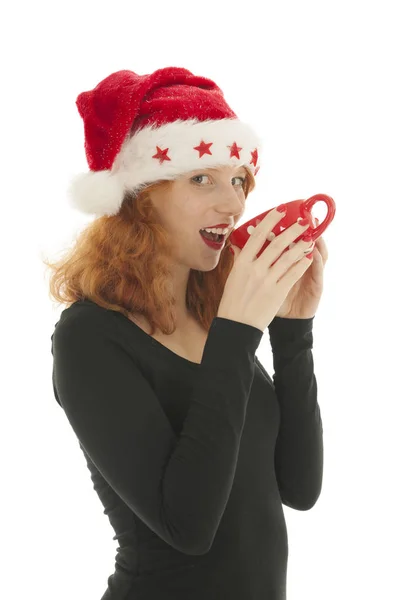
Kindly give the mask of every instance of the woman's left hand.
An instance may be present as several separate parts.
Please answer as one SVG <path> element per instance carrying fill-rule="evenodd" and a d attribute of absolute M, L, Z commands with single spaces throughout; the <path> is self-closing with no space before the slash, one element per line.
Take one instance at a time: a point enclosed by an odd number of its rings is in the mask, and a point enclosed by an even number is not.
<path fill-rule="evenodd" d="M 305 271 L 303 275 L 294 285 L 289 292 L 285 300 L 278 311 L 275 316 L 283 318 L 302 319 L 307 319 L 315 316 L 323 291 L 323 272 L 328 256 L 328 250 L 325 242 L 321 236 L 315 241 L 315 245 L 313 251 L 313 260 L 309 268 Z M 318 218 L 316 223 L 319 224 Z"/>

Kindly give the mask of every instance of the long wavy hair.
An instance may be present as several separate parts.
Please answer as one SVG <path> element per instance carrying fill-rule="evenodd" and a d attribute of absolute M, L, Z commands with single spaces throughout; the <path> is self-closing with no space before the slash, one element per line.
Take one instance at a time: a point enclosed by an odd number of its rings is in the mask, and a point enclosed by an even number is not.
<path fill-rule="evenodd" d="M 116 215 L 99 217 L 86 226 L 78 235 L 72 248 L 66 250 L 57 262 L 42 261 L 51 272 L 49 283 L 49 296 L 58 303 L 69 307 L 76 301 L 88 299 L 107 309 L 121 312 L 128 318 L 137 315 L 145 316 L 150 326 L 152 335 L 158 330 L 169 336 L 176 330 L 176 301 L 171 284 L 171 247 L 169 234 L 161 224 L 158 214 L 151 201 L 150 192 L 155 189 L 167 190 L 174 183 L 164 179 L 148 186 L 138 193 L 126 192 L 120 209 Z M 217 265 L 213 270 L 206 272 L 192 269 L 189 275 L 186 298 L 187 309 L 207 332 L 212 321 L 216 317 L 226 281 L 235 260 L 229 249 L 231 244 L 228 238 Z M 246 198 L 255 186 L 255 181 L 250 171 L 247 172 L 244 188 Z"/>

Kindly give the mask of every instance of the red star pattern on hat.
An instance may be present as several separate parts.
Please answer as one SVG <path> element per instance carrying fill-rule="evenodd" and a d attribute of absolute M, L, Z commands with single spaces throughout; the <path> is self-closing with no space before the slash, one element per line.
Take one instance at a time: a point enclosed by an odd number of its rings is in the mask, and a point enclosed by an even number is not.
<path fill-rule="evenodd" d="M 161 164 L 166 160 L 170 161 L 171 160 L 167 155 L 169 148 L 164 149 L 166 150 L 162 150 L 157 146 L 156 145 L 157 151 L 157 153 L 156 154 L 152 156 L 152 158 L 159 159 Z"/>
<path fill-rule="evenodd" d="M 236 142 L 234 142 L 232 146 L 228 146 L 228 147 L 231 151 L 230 157 L 236 156 L 239 160 L 240 158 L 239 152 L 243 149 L 240 147 L 238 147 Z"/>
<path fill-rule="evenodd" d="M 252 161 L 251 159 L 250 164 L 254 164 L 255 167 L 257 165 L 258 157 L 258 152 L 256 148 L 255 150 L 251 152 L 252 157 Z"/>
<path fill-rule="evenodd" d="M 202 140 L 200 145 L 196 147 L 194 147 L 194 149 L 199 151 L 199 158 L 200 158 L 205 154 L 213 155 L 212 154 L 211 150 L 210 152 L 210 146 L 214 143 L 209 143 L 207 144 Z"/>

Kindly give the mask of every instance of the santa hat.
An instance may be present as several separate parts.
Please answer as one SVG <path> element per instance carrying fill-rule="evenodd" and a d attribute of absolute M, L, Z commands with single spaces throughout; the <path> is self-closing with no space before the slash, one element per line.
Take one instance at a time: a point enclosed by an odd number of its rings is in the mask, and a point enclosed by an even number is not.
<path fill-rule="evenodd" d="M 245 166 L 255 177 L 259 169 L 260 140 L 250 126 L 239 120 L 227 103 L 220 88 L 211 80 L 201 76 L 196 76 L 184 68 L 168 67 L 157 70 L 152 74 L 140 75 L 128 70 L 122 70 L 109 75 L 92 90 L 80 93 L 75 103 L 84 122 L 85 150 L 90 171 L 76 176 L 72 179 L 68 191 L 71 205 L 81 212 L 98 216 L 116 214 L 120 208 L 126 191 L 130 190 L 136 193 L 155 181 L 176 178 L 189 171 L 227 165 Z"/>

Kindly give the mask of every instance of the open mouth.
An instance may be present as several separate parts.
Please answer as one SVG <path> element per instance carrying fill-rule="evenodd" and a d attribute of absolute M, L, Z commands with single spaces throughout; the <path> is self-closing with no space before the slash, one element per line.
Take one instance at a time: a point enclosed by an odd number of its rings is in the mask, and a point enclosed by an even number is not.
<path fill-rule="evenodd" d="M 217 234 L 208 232 L 204 230 L 200 230 L 200 234 L 206 239 L 213 242 L 218 243 L 222 243 L 225 238 L 226 237 L 222 234 Z"/>

